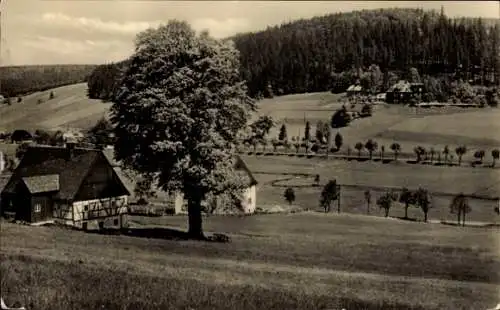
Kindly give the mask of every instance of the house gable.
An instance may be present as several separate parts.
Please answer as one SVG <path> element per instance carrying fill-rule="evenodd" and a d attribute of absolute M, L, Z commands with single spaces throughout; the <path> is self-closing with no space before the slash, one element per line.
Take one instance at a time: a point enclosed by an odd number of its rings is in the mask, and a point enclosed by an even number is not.
<path fill-rule="evenodd" d="M 112 166 L 104 155 L 100 153 L 84 177 L 74 196 L 74 201 L 83 201 L 87 200 L 108 198 L 110 197 L 127 196 L 131 194 L 116 173 Z"/>
<path fill-rule="evenodd" d="M 248 177 L 248 187 L 250 187 L 258 184 L 258 183 L 251 172 L 247 165 L 245 163 L 240 156 L 237 155 L 235 161 L 234 169 L 242 172 Z"/>

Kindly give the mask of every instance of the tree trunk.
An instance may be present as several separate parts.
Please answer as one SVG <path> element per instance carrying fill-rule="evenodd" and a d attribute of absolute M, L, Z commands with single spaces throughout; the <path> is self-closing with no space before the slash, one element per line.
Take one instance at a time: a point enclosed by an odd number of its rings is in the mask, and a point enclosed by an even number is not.
<path fill-rule="evenodd" d="M 369 159 L 372 160 L 372 151 L 370 151 L 369 154 Z"/>
<path fill-rule="evenodd" d="M 494 157 L 493 160 L 492 167 L 495 167 L 496 161 L 496 160 Z"/>
<path fill-rule="evenodd" d="M 458 165 L 461 166 L 462 156 L 459 156 Z"/>
<path fill-rule="evenodd" d="M 465 222 L 466 214 L 467 213 L 463 212 L 462 217 L 462 226 L 465 226 Z"/>
<path fill-rule="evenodd" d="M 367 202 L 367 214 L 370 214 L 370 202 Z"/>
<path fill-rule="evenodd" d="M 190 238 L 200 240 L 204 240 L 205 238 L 202 227 L 201 199 L 202 198 L 188 198 L 188 221 L 189 227 L 188 234 Z"/>
<path fill-rule="evenodd" d="M 427 222 L 427 218 L 428 216 L 427 212 L 424 212 L 424 222 Z"/>
<path fill-rule="evenodd" d="M 397 161 L 398 154 L 399 153 L 395 152 L 394 157 L 395 157 L 395 161 Z"/>
<path fill-rule="evenodd" d="M 388 217 L 389 213 L 389 208 L 385 208 L 385 217 Z"/>
<path fill-rule="evenodd" d="M 458 211 L 457 214 L 457 225 L 459 225 L 460 227 L 461 219 L 461 211 Z"/>
<path fill-rule="evenodd" d="M 408 206 L 409 208 L 408 204 L 405 204 L 405 214 L 404 218 L 407 219 L 408 219 Z"/>

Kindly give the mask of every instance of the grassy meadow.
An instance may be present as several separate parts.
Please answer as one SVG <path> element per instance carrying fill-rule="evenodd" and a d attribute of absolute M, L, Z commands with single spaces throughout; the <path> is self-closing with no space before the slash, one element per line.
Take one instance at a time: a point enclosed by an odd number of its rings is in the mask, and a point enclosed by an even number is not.
<path fill-rule="evenodd" d="M 206 217 L 205 228 L 208 232 L 223 232 L 232 237 L 232 243 L 222 243 L 168 240 L 160 237 L 165 228 L 186 229 L 187 217 L 179 216 L 156 218 L 134 217 L 129 219 L 135 231 L 155 231 L 155 238 L 147 238 L 93 234 L 52 227 L 30 227 L 5 223 L 1 225 L 0 271 L 2 296 L 8 305 L 23 305 L 31 309 L 326 309 L 484 309 L 498 303 L 500 284 L 499 234 L 493 229 L 448 226 L 405 222 L 388 219 L 350 215 L 302 213 L 287 215 L 260 215 L 241 217 Z"/>
<path fill-rule="evenodd" d="M 432 201 L 432 207 L 429 213 L 429 219 L 439 221 L 456 221 L 456 216 L 450 213 L 449 208 L 452 197 L 448 194 L 462 193 L 493 198 L 489 200 L 481 199 L 469 199 L 472 210 L 467 216 L 468 221 L 474 221 L 500 224 L 500 217 L 493 211 L 499 202 L 493 199 L 500 196 L 500 172 L 496 169 L 472 169 L 464 167 L 440 167 L 413 165 L 386 165 L 374 162 L 360 162 L 334 161 L 315 158 L 242 156 L 259 181 L 257 202 L 260 207 L 265 209 L 287 204 L 284 198 L 284 190 L 289 186 L 294 188 L 296 199 L 293 205 L 302 209 L 319 210 L 319 200 L 322 187 L 329 179 L 336 179 L 338 183 L 348 185 L 342 187 L 341 202 L 341 207 L 344 212 L 363 214 L 367 213 L 367 205 L 364 198 L 364 191 L 368 189 L 372 191 L 371 214 L 383 216 L 383 212 L 375 204 L 377 197 L 390 188 L 397 190 L 405 186 L 410 189 L 425 188 L 431 193 Z M 394 203 L 389 215 L 395 217 L 402 217 L 404 213 L 403 205 L 399 203 Z M 409 207 L 409 217 L 419 220 L 423 220 L 423 214 L 418 207 Z M 320 174 L 320 187 L 312 186 L 315 174 Z M 296 176 L 292 174 L 306 174 L 310 176 Z M 332 208 L 336 210 L 336 204 Z"/>

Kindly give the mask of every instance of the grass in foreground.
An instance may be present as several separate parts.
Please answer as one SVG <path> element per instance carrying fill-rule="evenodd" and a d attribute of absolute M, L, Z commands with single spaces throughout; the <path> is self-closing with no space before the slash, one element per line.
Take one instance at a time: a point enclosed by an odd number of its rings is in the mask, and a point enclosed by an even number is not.
<path fill-rule="evenodd" d="M 500 278 L 499 238 L 492 230 L 406 223 L 382 219 L 342 215 L 295 214 L 241 217 L 210 217 L 206 219 L 206 230 L 230 233 L 234 242 L 227 244 L 97 235 L 55 228 L 19 226 L 5 223 L 1 224 L 1 294 L 10 305 L 16 302 L 34 309 L 93 309 L 102 307 L 109 309 L 339 309 L 478 309 L 484 309 L 497 303 Z M 133 218 L 136 224 L 170 227 L 185 229 L 186 217 L 175 216 L 162 218 Z"/>

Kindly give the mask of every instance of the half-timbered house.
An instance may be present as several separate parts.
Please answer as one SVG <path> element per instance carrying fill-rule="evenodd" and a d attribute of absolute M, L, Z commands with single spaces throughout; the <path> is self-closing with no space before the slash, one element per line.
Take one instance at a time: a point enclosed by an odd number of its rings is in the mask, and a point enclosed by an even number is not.
<path fill-rule="evenodd" d="M 15 212 L 16 219 L 31 223 L 47 221 L 52 221 L 85 229 L 96 227 L 121 227 L 126 221 L 128 197 L 130 193 L 114 170 L 106 156 L 99 150 L 78 148 L 72 143 L 67 143 L 65 147 L 30 146 L 2 191 L 1 196 L 1 210 Z"/>

